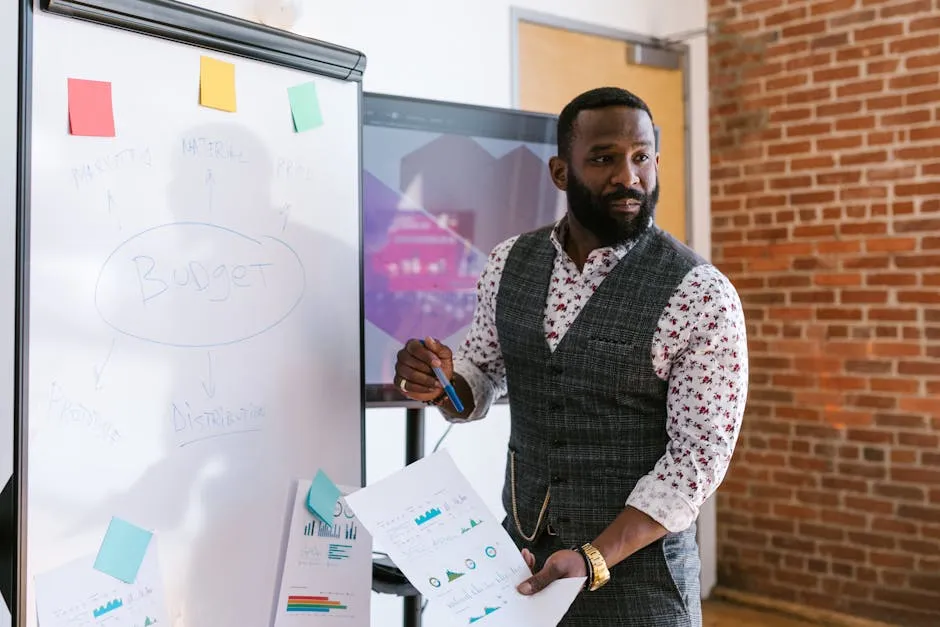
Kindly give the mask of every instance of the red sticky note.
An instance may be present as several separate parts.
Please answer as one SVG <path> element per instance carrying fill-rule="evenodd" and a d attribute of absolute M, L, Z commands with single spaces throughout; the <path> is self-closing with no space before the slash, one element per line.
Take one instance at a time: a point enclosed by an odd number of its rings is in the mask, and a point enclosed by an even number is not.
<path fill-rule="evenodd" d="M 80 136 L 115 137 L 115 128 L 112 104 L 112 91 L 110 82 L 96 81 L 68 78 L 68 105 L 70 134 Z"/>

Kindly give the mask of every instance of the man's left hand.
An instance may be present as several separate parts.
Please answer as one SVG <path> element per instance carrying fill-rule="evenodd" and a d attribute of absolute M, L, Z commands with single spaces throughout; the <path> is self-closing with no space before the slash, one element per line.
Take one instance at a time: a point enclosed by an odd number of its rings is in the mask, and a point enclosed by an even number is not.
<path fill-rule="evenodd" d="M 588 574 L 583 556 L 576 551 L 568 550 L 558 551 L 549 556 L 541 570 L 534 572 L 535 559 L 527 549 L 523 549 L 523 556 L 526 562 L 533 571 L 533 576 L 520 584 L 517 590 L 524 595 L 532 595 L 542 590 L 555 580 L 576 577 L 584 577 Z"/>

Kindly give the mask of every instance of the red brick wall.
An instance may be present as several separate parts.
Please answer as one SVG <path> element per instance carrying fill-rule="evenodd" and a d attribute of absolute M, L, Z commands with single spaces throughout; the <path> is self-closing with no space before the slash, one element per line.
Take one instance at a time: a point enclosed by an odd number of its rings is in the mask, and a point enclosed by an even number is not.
<path fill-rule="evenodd" d="M 747 313 L 752 372 L 749 404 L 736 458 L 719 495 L 719 585 L 790 601 L 908 625 L 940 625 L 940 0 L 710 0 L 710 18 L 719 31 L 710 38 L 713 258 L 739 288 Z"/>

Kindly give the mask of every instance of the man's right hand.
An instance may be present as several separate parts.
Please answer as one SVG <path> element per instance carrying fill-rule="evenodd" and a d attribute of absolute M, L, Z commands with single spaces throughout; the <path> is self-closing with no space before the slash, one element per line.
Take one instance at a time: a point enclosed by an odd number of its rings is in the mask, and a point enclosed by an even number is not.
<path fill-rule="evenodd" d="M 434 400 L 442 393 L 443 389 L 431 367 L 439 367 L 450 382 L 453 378 L 453 354 L 450 348 L 432 338 L 428 337 L 423 341 L 416 339 L 410 339 L 397 355 L 395 384 L 406 397 L 422 402 Z"/>

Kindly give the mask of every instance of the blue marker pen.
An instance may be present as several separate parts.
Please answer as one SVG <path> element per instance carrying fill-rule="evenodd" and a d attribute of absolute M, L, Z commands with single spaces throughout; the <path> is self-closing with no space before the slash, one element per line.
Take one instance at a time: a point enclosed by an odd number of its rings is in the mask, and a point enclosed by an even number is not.
<path fill-rule="evenodd" d="M 453 386 L 447 379 L 440 367 L 432 366 L 432 370 L 442 386 L 444 390 L 457 412 L 463 412 L 464 408 Z M 421 340 L 422 345 L 426 346 L 425 340 Z"/>

